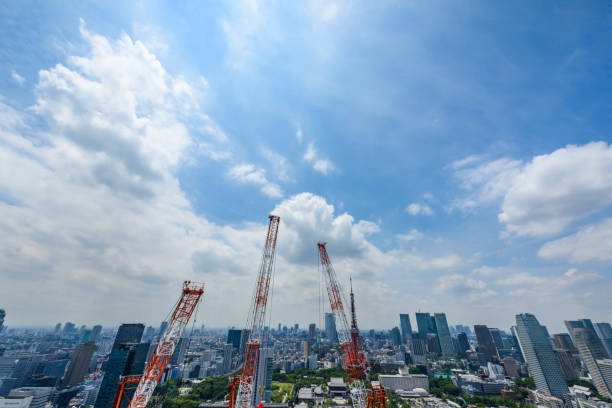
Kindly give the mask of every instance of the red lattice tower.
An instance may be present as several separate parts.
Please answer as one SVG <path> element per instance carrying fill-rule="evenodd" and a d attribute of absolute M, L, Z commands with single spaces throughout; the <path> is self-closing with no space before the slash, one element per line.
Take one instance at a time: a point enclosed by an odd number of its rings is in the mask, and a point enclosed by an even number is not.
<path fill-rule="evenodd" d="M 367 408 L 386 408 L 386 399 L 387 395 L 385 391 L 383 386 L 379 383 L 373 382 L 370 388 L 370 392 L 367 398 Z"/>
<path fill-rule="evenodd" d="M 249 334 L 244 361 L 240 375 L 235 378 L 230 385 L 230 407 L 239 408 L 250 408 L 259 353 L 260 346 L 263 341 L 263 330 L 268 296 L 274 264 L 276 251 L 276 246 L 280 217 L 273 215 L 269 215 L 269 222 L 264 249 L 259 269 L 258 276 L 254 291 L 245 329 L 249 330 Z"/>

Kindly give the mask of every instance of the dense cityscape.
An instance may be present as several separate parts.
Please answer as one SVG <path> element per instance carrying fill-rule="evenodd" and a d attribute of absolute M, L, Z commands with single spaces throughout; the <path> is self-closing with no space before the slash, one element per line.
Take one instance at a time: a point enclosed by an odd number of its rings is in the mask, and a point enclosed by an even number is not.
<path fill-rule="evenodd" d="M 378 381 L 388 390 L 390 407 L 420 406 L 425 407 L 491 406 L 605 407 L 612 401 L 612 329 L 608 322 L 594 323 L 587 319 L 565 322 L 567 333 L 549 333 L 533 314 L 516 314 L 516 325 L 506 329 L 476 325 L 448 324 L 446 314 L 417 312 L 412 320 L 410 314 L 399 314 L 398 326 L 386 331 L 366 330 L 361 333 L 362 344 L 368 360 L 370 381 Z M 120 377 L 142 372 L 156 342 L 165 329 L 166 322 L 156 327 L 136 323 L 122 324 L 119 328 L 61 323 L 52 328 L 23 328 L 10 323 L 10 311 L 0 313 L 0 385 L 0 408 L 56 408 L 77 407 L 112 408 Z M 265 343 L 261 350 L 256 379 L 257 398 L 267 407 L 310 406 L 349 406 L 350 394 L 345 380 L 334 315 L 327 312 L 324 327 L 279 324 L 275 327 L 265 327 Z M 245 352 L 245 329 L 210 328 L 204 326 L 188 328 L 178 343 L 152 401 L 155 406 L 167 408 L 223 407 L 227 405 L 228 377 L 239 369 Z"/>

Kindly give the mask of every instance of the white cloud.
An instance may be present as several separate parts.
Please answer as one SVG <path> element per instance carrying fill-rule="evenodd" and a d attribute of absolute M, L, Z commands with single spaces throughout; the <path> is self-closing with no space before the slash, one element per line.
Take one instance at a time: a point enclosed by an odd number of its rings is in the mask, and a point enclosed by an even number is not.
<path fill-rule="evenodd" d="M 278 179 L 282 181 L 291 181 L 291 177 L 289 176 L 290 168 L 289 164 L 286 158 L 280 154 L 269 149 L 263 147 L 262 152 L 264 157 L 269 163 L 272 167 L 274 171 L 274 176 Z"/>
<path fill-rule="evenodd" d="M 335 166 L 330 160 L 326 159 L 320 158 L 318 152 L 315 147 L 314 142 L 309 142 L 307 149 L 303 157 L 303 160 L 313 165 L 313 169 L 319 172 L 324 175 L 326 175 L 331 171 L 335 170 Z"/>
<path fill-rule="evenodd" d="M 437 285 L 433 292 L 439 295 L 448 294 L 458 297 L 463 297 L 470 301 L 483 300 L 496 294 L 496 292 L 488 288 L 487 282 L 458 274 L 452 274 L 448 275 L 442 276 L 437 279 Z"/>
<path fill-rule="evenodd" d="M 574 222 L 596 213 L 612 205 L 612 147 L 604 142 L 594 142 L 581 146 L 569 145 L 554 152 L 534 157 L 529 163 L 504 158 L 471 167 L 468 165 L 476 163 L 476 159 L 465 160 L 459 165 L 452 166 L 463 188 L 471 192 L 468 196 L 453 203 L 453 208 L 468 209 L 481 205 L 501 202 L 500 222 L 506 226 L 506 231 L 518 235 L 544 236 L 558 234 Z"/>
<path fill-rule="evenodd" d="M 409 242 L 421 239 L 423 237 L 423 233 L 417 230 L 418 229 L 413 229 L 408 232 L 404 234 L 400 234 L 396 235 L 397 239 L 401 241 L 408 242 Z"/>
<path fill-rule="evenodd" d="M 537 254 L 542 258 L 547 259 L 556 259 L 569 258 L 570 261 L 577 262 L 582 262 L 596 259 L 604 261 L 612 260 L 612 218 L 608 218 L 599 223 L 588 225 L 582 228 L 578 232 L 560 239 L 548 242 L 541 247 Z"/>
<path fill-rule="evenodd" d="M 261 192 L 268 196 L 275 198 L 282 197 L 283 195 L 282 189 L 276 184 L 271 182 L 267 179 L 265 169 L 257 168 L 251 164 L 241 164 L 233 167 L 228 171 L 228 176 L 233 179 L 243 183 L 250 183 L 261 186 Z"/>
<path fill-rule="evenodd" d="M 430 216 L 435 214 L 434 210 L 428 205 L 424 203 L 410 203 L 406 208 L 406 210 L 409 214 L 414 216 L 421 215 L 425 215 Z"/>
<path fill-rule="evenodd" d="M 296 132 L 296 139 L 299 144 L 301 144 L 303 140 L 303 132 L 301 128 L 298 128 Z"/>
<path fill-rule="evenodd" d="M 23 85 L 25 82 L 25 78 L 20 75 L 14 70 L 11 71 L 11 76 L 15 82 L 16 82 L 20 85 Z"/>

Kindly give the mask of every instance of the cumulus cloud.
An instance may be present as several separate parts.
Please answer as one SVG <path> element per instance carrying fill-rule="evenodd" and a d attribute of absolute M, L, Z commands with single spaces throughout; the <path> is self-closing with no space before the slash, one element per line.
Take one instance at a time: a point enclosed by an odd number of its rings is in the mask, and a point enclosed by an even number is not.
<path fill-rule="evenodd" d="M 409 214 L 414 216 L 421 215 L 425 215 L 430 216 L 435 214 L 434 210 L 428 205 L 424 203 L 410 203 L 406 208 L 406 210 Z"/>
<path fill-rule="evenodd" d="M 582 262 L 592 260 L 600 260 L 605 261 L 612 260 L 612 218 L 608 218 L 599 223 L 586 226 L 582 228 L 577 232 L 563 238 L 549 242 L 543 245 L 538 252 L 539 257 L 546 259 L 561 259 L 565 258 L 575 262 Z"/>
<path fill-rule="evenodd" d="M 398 240 L 406 242 L 409 242 L 421 239 L 423 237 L 423 233 L 417 230 L 417 229 L 413 229 L 408 232 L 403 234 L 397 234 L 396 236 Z"/>
<path fill-rule="evenodd" d="M 437 285 L 434 289 L 435 294 L 450 294 L 456 296 L 464 297 L 471 301 L 481 299 L 479 300 L 495 295 L 496 292 L 488 288 L 486 282 L 458 274 L 451 274 L 437 278 Z"/>
<path fill-rule="evenodd" d="M 241 164 L 233 167 L 229 170 L 228 175 L 230 178 L 243 183 L 250 183 L 261 186 L 261 192 L 268 196 L 275 198 L 282 197 L 283 195 L 282 189 L 276 184 L 271 182 L 267 179 L 265 169 L 257 168 L 251 164 Z"/>
<path fill-rule="evenodd" d="M 315 147 L 314 142 L 309 142 L 305 153 L 303 157 L 304 161 L 312 164 L 314 170 L 326 176 L 331 171 L 335 170 L 334 164 L 328 159 L 320 158 L 318 152 Z"/>
<path fill-rule="evenodd" d="M 581 146 L 569 145 L 551 153 L 537 156 L 527 163 L 504 158 L 480 164 L 475 158 L 456 166 L 455 173 L 464 189 L 471 192 L 468 196 L 455 202 L 452 207 L 467 209 L 480 205 L 501 202 L 501 212 L 498 217 L 508 232 L 521 236 L 547 236 L 560 233 L 572 223 L 599 212 L 612 204 L 612 147 L 604 142 L 594 142 Z"/>

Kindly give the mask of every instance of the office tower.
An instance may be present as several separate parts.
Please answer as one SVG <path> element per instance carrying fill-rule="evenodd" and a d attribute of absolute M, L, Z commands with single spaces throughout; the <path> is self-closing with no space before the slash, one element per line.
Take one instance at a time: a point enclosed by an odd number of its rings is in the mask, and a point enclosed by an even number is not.
<path fill-rule="evenodd" d="M 439 340 L 437 335 L 432 333 L 428 333 L 430 334 L 427 334 L 427 348 L 428 352 L 438 355 L 441 354 L 441 350 Z"/>
<path fill-rule="evenodd" d="M 402 344 L 400 331 L 398 327 L 394 327 L 390 332 L 390 335 L 392 343 L 395 346 L 399 346 Z"/>
<path fill-rule="evenodd" d="M 459 347 L 459 351 L 461 352 L 465 352 L 470 349 L 470 345 L 465 332 L 459 332 L 457 336 L 457 340 Z"/>
<path fill-rule="evenodd" d="M 67 366 L 70 360 L 66 359 L 57 359 L 59 360 L 54 360 L 42 362 L 39 366 L 39 372 L 45 377 L 54 377 L 57 379 L 57 383 L 63 377 Z"/>
<path fill-rule="evenodd" d="M 338 343 L 338 336 L 336 328 L 335 319 L 335 317 L 333 313 L 325 313 L 325 326 L 326 336 L 329 341 Z"/>
<path fill-rule="evenodd" d="M 47 403 L 50 399 L 53 388 L 51 387 L 22 387 L 11 390 L 8 395 L 8 399 L 19 398 L 32 397 L 32 401 L 29 406 L 29 408 L 44 408 Z"/>
<path fill-rule="evenodd" d="M 234 349 L 233 345 L 228 343 L 223 346 L 223 374 L 226 374 L 231 372 L 232 366 L 232 357 Z"/>
<path fill-rule="evenodd" d="M 569 393 L 569 391 L 562 370 L 552 348 L 547 332 L 539 323 L 535 316 L 531 314 L 525 313 L 516 315 L 516 329 L 520 345 L 537 389 L 543 393 L 563 399 L 564 395 Z"/>
<path fill-rule="evenodd" d="M 239 351 L 241 356 L 244 356 L 246 353 L 246 351 L 248 340 L 250 336 L 250 329 L 243 329 L 241 332 L 240 347 Z"/>
<path fill-rule="evenodd" d="M 515 378 L 519 376 L 519 371 L 520 367 L 518 363 L 514 358 L 510 357 L 506 357 L 502 359 L 502 363 L 507 377 L 511 378 Z"/>
<path fill-rule="evenodd" d="M 178 342 L 172 355 L 170 362 L 171 366 L 177 366 L 182 364 L 189 345 L 190 339 L 186 337 L 181 337 Z"/>
<path fill-rule="evenodd" d="M 160 326 L 159 330 L 157 334 L 158 337 L 161 337 L 165 331 L 168 325 L 168 322 L 166 321 L 162 321 L 160 325 Z"/>
<path fill-rule="evenodd" d="M 601 340 L 608 354 L 608 356 L 612 357 L 612 328 L 609 323 L 595 323 L 595 330 L 598 336 Z"/>
<path fill-rule="evenodd" d="M 606 378 L 601 368 L 600 364 L 606 361 L 607 355 L 601 343 L 600 339 L 596 336 L 595 331 L 584 327 L 573 327 L 570 331 L 581 358 L 585 364 L 594 383 L 599 393 L 607 397 L 612 398 L 612 378 Z"/>
<path fill-rule="evenodd" d="M 557 334 L 553 334 L 553 340 L 555 344 L 556 348 L 561 349 L 568 350 L 573 352 L 577 352 L 577 350 L 574 345 L 569 334 L 565 333 L 561 333 Z"/>
<path fill-rule="evenodd" d="M 57 323 L 55 327 L 54 332 L 56 334 L 60 333 L 62 325 L 61 323 Z"/>
<path fill-rule="evenodd" d="M 426 341 L 417 334 L 414 334 L 410 346 L 410 352 L 412 360 L 414 364 L 426 363 Z"/>
<path fill-rule="evenodd" d="M 88 342 L 78 346 L 72 354 L 69 366 L 65 375 L 61 383 L 60 388 L 68 388 L 78 384 L 83 381 L 84 378 L 88 371 L 91 359 L 95 350 L 95 342 Z"/>
<path fill-rule="evenodd" d="M 498 361 L 499 359 L 498 351 L 494 341 L 488 328 L 486 325 L 474 325 L 474 331 L 475 331 L 478 343 L 477 351 L 483 353 L 487 361 Z"/>
<path fill-rule="evenodd" d="M 27 382 L 32 376 L 36 371 L 43 359 L 43 355 L 32 355 L 32 356 L 21 358 L 18 360 L 11 376 L 16 379 L 15 387 L 20 387 L 25 386 Z"/>
<path fill-rule="evenodd" d="M 148 343 L 133 344 L 120 344 L 117 348 L 113 348 L 105 367 L 105 372 L 94 407 L 97 408 L 111 408 L 111 406 L 120 377 L 124 375 L 133 375 L 142 374 L 147 354 L 150 344 Z M 131 400 L 134 390 L 127 392 L 126 398 Z"/>
<path fill-rule="evenodd" d="M 231 344 L 234 348 L 237 353 L 240 349 L 240 345 L 242 333 L 242 330 L 236 329 L 229 329 L 228 332 L 227 339 L 226 343 Z"/>
<path fill-rule="evenodd" d="M 259 353 L 257 368 L 254 380 L 255 387 L 252 394 L 251 406 L 257 406 L 261 401 L 266 402 L 270 402 L 271 398 L 271 390 L 273 366 L 273 354 L 270 348 L 262 348 Z"/>
<path fill-rule="evenodd" d="M 565 378 L 569 379 L 578 378 L 578 373 L 574 363 L 574 359 L 572 355 L 568 350 L 564 349 L 555 349 L 555 354 L 559 362 L 560 366 Z"/>
<path fill-rule="evenodd" d="M 409 314 L 400 314 L 400 325 L 402 337 L 402 343 L 406 344 L 410 344 L 410 342 L 412 338 L 412 329 Z"/>
<path fill-rule="evenodd" d="M 438 336 L 438 340 L 440 345 L 441 352 L 444 357 L 454 357 L 456 353 L 452 340 L 447 322 L 445 313 L 435 313 L 434 318 Z"/>
<path fill-rule="evenodd" d="M 313 339 L 316 338 L 316 325 L 315 323 L 311 323 L 309 326 L 309 338 Z"/>
<path fill-rule="evenodd" d="M 305 362 L 310 354 L 311 354 L 311 346 L 309 341 L 308 340 L 304 340 L 303 343 L 303 354 Z"/>
<path fill-rule="evenodd" d="M 74 323 L 70 322 L 66 322 L 64 325 L 63 329 L 62 334 L 67 335 L 72 334 L 76 329 L 76 327 Z"/>
<path fill-rule="evenodd" d="M 423 339 L 427 339 L 427 333 L 435 333 L 431 320 L 429 313 L 425 313 L 417 312 L 416 316 L 418 331 L 419 336 Z"/>
<path fill-rule="evenodd" d="M 498 351 L 502 349 L 504 349 L 504 345 L 502 337 L 501 332 L 498 328 L 489 328 L 489 331 Z"/>
<path fill-rule="evenodd" d="M 121 344 L 134 343 L 138 343 L 141 341 L 144 330 L 144 324 L 140 323 L 133 323 L 131 324 L 122 324 L 119 328 L 115 337 L 114 343 L 112 347 L 113 350 L 118 348 Z"/>
<path fill-rule="evenodd" d="M 4 322 L 6 314 L 5 310 L 4 309 L 0 309 L 0 334 L 2 331 L 4 326 Z"/>
<path fill-rule="evenodd" d="M 92 329 L 89 337 L 89 341 L 91 341 L 95 343 L 99 341 L 102 328 L 102 326 L 100 325 L 94 325 Z"/>
<path fill-rule="evenodd" d="M 590 319 L 579 319 L 581 320 L 569 321 L 565 321 L 565 325 L 577 348 L 579 349 L 574 333 L 575 329 L 585 329 L 591 332 L 592 335 L 588 337 L 589 344 L 588 345 L 590 352 L 598 359 L 603 359 L 609 357 L 607 350 L 605 348 L 603 343 L 597 334 L 593 325 Z"/>
<path fill-rule="evenodd" d="M 299 324 L 297 323 L 295 324 L 294 325 L 294 331 L 296 334 L 299 330 Z"/>

